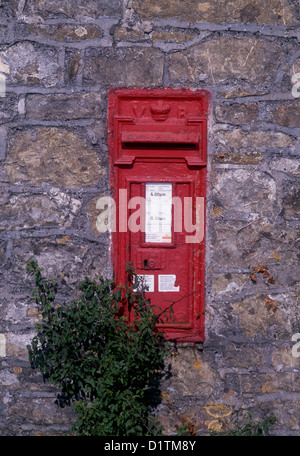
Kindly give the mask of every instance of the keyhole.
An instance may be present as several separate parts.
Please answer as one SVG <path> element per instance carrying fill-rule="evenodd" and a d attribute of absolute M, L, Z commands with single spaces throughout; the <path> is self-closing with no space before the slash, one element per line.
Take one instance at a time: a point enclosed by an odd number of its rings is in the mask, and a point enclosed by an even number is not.
<path fill-rule="evenodd" d="M 146 258 L 144 261 L 144 268 L 147 268 L 148 266 L 148 261 Z"/>

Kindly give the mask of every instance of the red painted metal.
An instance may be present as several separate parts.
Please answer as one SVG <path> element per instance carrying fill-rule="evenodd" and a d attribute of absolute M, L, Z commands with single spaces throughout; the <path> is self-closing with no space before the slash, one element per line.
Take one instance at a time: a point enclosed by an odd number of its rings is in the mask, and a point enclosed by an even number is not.
<path fill-rule="evenodd" d="M 165 310 L 173 300 L 174 321 L 165 321 L 162 326 L 169 340 L 200 342 L 204 340 L 205 242 L 204 237 L 201 242 L 187 243 L 186 238 L 191 235 L 182 222 L 182 230 L 174 229 L 175 221 L 175 206 L 172 207 L 172 230 L 170 238 L 166 237 L 166 241 L 154 242 L 147 241 L 143 224 L 140 230 L 134 232 L 128 228 L 127 221 L 132 216 L 142 215 L 138 221 L 142 221 L 145 208 L 133 205 L 129 208 L 133 197 L 145 198 L 147 184 L 172 184 L 172 197 L 180 201 L 183 210 L 186 198 L 193 202 L 193 215 L 195 219 L 196 197 L 205 199 L 206 189 L 207 115 L 209 95 L 207 91 L 180 89 L 111 89 L 109 95 L 109 137 L 111 184 L 116 205 L 117 224 L 116 229 L 112 234 L 112 258 L 117 284 L 126 281 L 124 264 L 132 260 L 138 274 L 150 276 L 154 283 L 154 291 L 146 292 L 146 296 L 156 305 Z M 167 275 L 176 276 L 172 291 L 159 291 L 159 280 L 166 280 Z M 119 193 L 120 188 L 124 193 Z"/>

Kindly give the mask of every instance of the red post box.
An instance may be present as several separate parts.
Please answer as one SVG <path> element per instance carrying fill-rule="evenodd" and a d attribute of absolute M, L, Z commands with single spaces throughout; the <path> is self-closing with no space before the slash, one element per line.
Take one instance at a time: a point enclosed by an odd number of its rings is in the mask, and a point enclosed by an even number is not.
<path fill-rule="evenodd" d="M 174 320 L 162 323 L 166 336 L 169 340 L 200 342 L 204 339 L 205 242 L 204 233 L 205 204 L 208 92 L 200 91 L 169 89 L 111 89 L 109 96 L 109 138 L 111 177 L 111 184 L 114 192 L 115 210 L 115 224 L 112 231 L 112 256 L 115 276 L 118 283 L 126 281 L 124 264 L 131 261 L 148 288 L 146 295 L 152 303 L 164 310 L 173 302 Z"/>

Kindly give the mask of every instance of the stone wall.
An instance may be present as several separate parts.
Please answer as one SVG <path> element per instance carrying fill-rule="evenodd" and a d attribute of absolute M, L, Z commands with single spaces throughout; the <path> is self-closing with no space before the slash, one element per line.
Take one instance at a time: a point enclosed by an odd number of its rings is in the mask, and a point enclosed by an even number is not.
<path fill-rule="evenodd" d="M 258 420 L 273 410 L 279 420 L 271 431 L 277 435 L 298 435 L 300 426 L 300 359 L 292 341 L 293 334 L 300 332 L 299 309 L 299 167 L 300 25 L 299 2 L 293 0 L 0 0 L 0 133 L 1 185 L 0 202 L 0 367 L 0 427 L 2 435 L 56 435 L 68 432 L 74 419 L 72 408 L 60 409 L 55 405 L 56 389 L 42 381 L 41 375 L 29 367 L 26 346 L 34 334 L 34 322 L 40 317 L 31 296 L 32 282 L 25 272 L 26 262 L 35 256 L 48 277 L 59 277 L 61 298 L 73 294 L 76 283 L 86 276 L 111 275 L 109 235 L 96 230 L 97 198 L 109 192 L 107 129 L 107 95 L 109 87 L 171 87 L 203 88 L 212 92 L 209 121 L 206 274 L 206 339 L 202 347 L 177 347 L 170 358 L 172 376 L 162 384 L 162 401 L 157 411 L 167 433 L 172 433 L 183 418 L 191 419 L 200 434 L 226 426 L 220 421 L 235 419 L 237 414 L 249 412 Z"/>

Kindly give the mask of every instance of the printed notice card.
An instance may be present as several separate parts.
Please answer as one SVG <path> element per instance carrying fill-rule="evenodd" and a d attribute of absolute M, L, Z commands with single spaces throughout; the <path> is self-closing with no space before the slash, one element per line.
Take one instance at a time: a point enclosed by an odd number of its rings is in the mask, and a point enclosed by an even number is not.
<path fill-rule="evenodd" d="M 145 240 L 146 242 L 165 243 L 171 243 L 172 239 L 172 183 L 146 183 L 146 207 Z"/>

